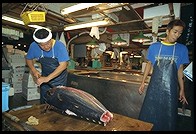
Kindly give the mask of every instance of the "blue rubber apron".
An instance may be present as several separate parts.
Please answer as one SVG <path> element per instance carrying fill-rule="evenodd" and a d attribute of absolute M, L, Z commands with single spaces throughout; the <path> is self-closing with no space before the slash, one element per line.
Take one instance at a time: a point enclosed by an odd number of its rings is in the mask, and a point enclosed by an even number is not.
<path fill-rule="evenodd" d="M 42 55 L 39 60 L 40 63 L 42 67 L 42 76 L 47 76 L 53 72 L 59 65 L 59 63 L 57 59 L 56 57 L 55 59 L 54 52 L 53 48 L 52 47 L 53 56 L 51 57 L 44 57 L 43 52 L 43 50 L 40 51 L 42 51 Z M 67 80 L 67 69 L 65 70 L 58 76 L 49 81 L 49 83 L 53 86 L 66 86 Z M 41 104 L 45 103 L 44 98 L 44 96 L 49 89 L 51 88 L 47 83 L 43 83 L 42 85 L 41 83 L 40 90 L 40 102 Z"/>
<path fill-rule="evenodd" d="M 151 76 L 151 80 L 150 81 L 147 89 L 145 98 L 140 112 L 139 119 L 148 122 L 153 123 L 153 131 L 174 131 L 176 127 L 177 114 L 178 100 L 178 91 L 177 93 L 178 86 L 177 69 L 176 64 L 174 61 L 175 44 L 174 46 L 172 59 L 171 60 L 165 59 L 160 59 L 160 54 L 162 46 L 161 44 L 158 57 L 155 63 L 153 68 L 153 72 Z"/>

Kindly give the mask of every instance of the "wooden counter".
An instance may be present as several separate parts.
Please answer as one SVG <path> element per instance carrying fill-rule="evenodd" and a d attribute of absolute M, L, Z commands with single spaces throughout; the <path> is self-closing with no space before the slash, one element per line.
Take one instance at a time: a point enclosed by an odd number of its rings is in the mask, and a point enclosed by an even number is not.
<path fill-rule="evenodd" d="M 153 125 L 150 123 L 145 122 L 134 119 L 128 117 L 113 113 L 114 117 L 112 121 L 110 122 L 105 126 L 88 121 L 78 118 L 72 116 L 64 115 L 61 114 L 54 111 L 48 111 L 44 113 L 43 114 L 44 105 L 36 105 L 32 107 L 27 109 L 26 109 L 15 111 L 12 110 L 8 112 L 12 115 L 17 116 L 22 122 L 26 122 L 29 117 L 33 116 L 40 120 L 39 121 L 39 125 L 35 126 L 31 126 L 34 128 L 38 130 L 39 131 L 149 131 L 151 130 Z M 12 121 L 6 117 L 2 114 L 3 119 L 12 127 L 14 127 L 16 131 L 17 130 L 24 131 L 24 130 L 19 124 Z"/>

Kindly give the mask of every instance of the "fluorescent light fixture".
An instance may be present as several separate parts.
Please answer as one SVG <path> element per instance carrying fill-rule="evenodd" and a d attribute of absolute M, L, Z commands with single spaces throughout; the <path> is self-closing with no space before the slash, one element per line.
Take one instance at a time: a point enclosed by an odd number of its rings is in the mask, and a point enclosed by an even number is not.
<path fill-rule="evenodd" d="M 13 22 L 19 24 L 24 25 L 24 22 L 20 20 L 10 17 L 6 16 L 2 16 L 2 19 L 8 21 Z"/>
<path fill-rule="evenodd" d="M 71 13 L 77 11 L 87 8 L 101 4 L 103 3 L 80 3 L 75 5 L 62 9 L 61 12 L 62 16 L 63 15 Z"/>
<path fill-rule="evenodd" d="M 28 26 L 36 29 L 39 28 L 46 28 L 38 25 L 28 25 Z"/>
<path fill-rule="evenodd" d="M 134 58 L 141 58 L 141 56 L 139 55 L 134 55 Z"/>
<path fill-rule="evenodd" d="M 92 27 L 105 25 L 109 24 L 110 21 L 107 19 L 103 19 L 105 20 L 94 20 L 90 22 L 85 22 L 74 24 L 66 25 L 64 29 L 65 31 L 77 29 L 87 28 Z"/>
<path fill-rule="evenodd" d="M 8 16 L 3 15 L 2 18 L 4 20 L 8 21 L 19 24 L 24 25 L 25 25 L 23 21 L 21 20 L 16 19 Z M 28 25 L 29 27 L 36 28 L 44 28 L 44 27 L 37 25 Z"/>

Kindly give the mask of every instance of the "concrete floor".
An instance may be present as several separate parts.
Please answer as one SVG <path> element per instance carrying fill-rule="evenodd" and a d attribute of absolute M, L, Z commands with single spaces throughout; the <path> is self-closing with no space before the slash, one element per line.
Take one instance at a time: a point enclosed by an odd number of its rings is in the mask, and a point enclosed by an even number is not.
<path fill-rule="evenodd" d="M 14 94 L 14 96 L 9 96 L 9 109 L 17 108 L 18 107 L 27 105 L 40 104 L 40 101 L 39 100 L 27 101 L 26 100 L 22 95 L 21 93 L 16 93 L 18 94 Z M 194 120 L 193 113 L 191 117 L 186 116 L 178 115 L 177 127 L 177 131 L 194 131 Z"/>

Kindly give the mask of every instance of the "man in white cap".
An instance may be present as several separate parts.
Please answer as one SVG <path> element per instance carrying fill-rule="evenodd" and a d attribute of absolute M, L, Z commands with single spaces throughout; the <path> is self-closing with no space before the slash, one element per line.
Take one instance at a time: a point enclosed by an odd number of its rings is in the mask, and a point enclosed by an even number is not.
<path fill-rule="evenodd" d="M 29 67 L 33 75 L 36 79 L 35 83 L 36 82 L 40 87 L 40 96 L 41 94 L 40 100 L 40 104 L 45 103 L 44 100 L 44 96 L 46 93 L 51 87 L 51 85 L 55 87 L 56 86 L 66 86 L 67 80 L 67 69 L 69 57 L 68 52 L 65 45 L 61 42 L 57 40 L 52 39 L 52 33 L 50 29 L 44 28 L 40 28 L 42 29 L 36 29 L 33 34 L 33 36 L 34 42 L 31 43 L 28 51 L 26 57 L 26 62 Z M 41 73 L 35 68 L 34 63 L 34 59 L 36 59 L 39 63 L 40 61 L 42 71 Z"/>

